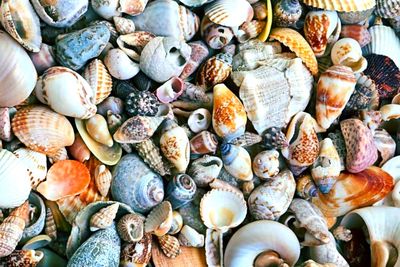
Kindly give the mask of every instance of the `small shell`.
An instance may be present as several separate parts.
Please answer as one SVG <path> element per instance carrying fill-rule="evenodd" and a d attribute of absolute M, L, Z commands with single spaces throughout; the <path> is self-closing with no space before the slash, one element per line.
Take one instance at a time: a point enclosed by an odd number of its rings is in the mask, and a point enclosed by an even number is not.
<path fill-rule="evenodd" d="M 180 232 L 183 226 L 183 219 L 179 212 L 177 211 L 173 211 L 173 213 L 172 224 L 170 229 L 167 234 L 174 235 Z"/>
<path fill-rule="evenodd" d="M 179 243 L 183 246 L 190 247 L 203 247 L 204 245 L 204 235 L 200 234 L 194 229 L 187 225 L 184 225 L 178 236 Z"/>
<path fill-rule="evenodd" d="M 112 86 L 112 80 L 110 75 L 102 61 L 97 58 L 89 63 L 86 67 L 84 71 L 83 76 L 92 88 L 95 98 L 94 102 L 96 105 L 100 103 L 105 99 L 111 94 Z"/>
<path fill-rule="evenodd" d="M 190 141 L 191 154 L 202 154 L 215 153 L 217 148 L 218 142 L 216 136 L 212 133 L 208 131 L 203 131 L 195 135 Z"/>
<path fill-rule="evenodd" d="M 208 228 L 225 232 L 231 228 L 237 227 L 238 225 L 242 223 L 245 218 L 247 211 L 246 204 L 242 196 L 234 192 L 217 189 L 213 189 L 203 196 L 200 203 L 200 212 L 201 218 L 204 223 Z"/>
<path fill-rule="evenodd" d="M 351 38 L 357 41 L 360 45 L 362 47 L 366 46 L 371 40 L 371 36 L 366 26 L 364 25 L 360 25 L 354 24 L 356 25 L 344 25 L 341 30 L 340 37 L 345 38 Z"/>
<path fill-rule="evenodd" d="M 354 73 L 359 73 L 363 71 L 367 68 L 367 61 L 362 55 L 361 47 L 359 43 L 355 40 L 351 38 L 343 38 L 338 41 L 333 45 L 331 53 L 331 57 L 333 64 L 338 64 L 349 67 L 353 70 Z"/>
<path fill-rule="evenodd" d="M 247 147 L 252 146 L 261 142 L 262 142 L 262 138 L 260 135 L 253 133 L 249 132 L 245 132 L 244 134 L 232 140 L 231 143 L 235 145 L 240 146 Z"/>
<path fill-rule="evenodd" d="M 152 234 L 144 234 L 143 238 L 136 243 L 129 243 L 125 245 L 122 249 L 121 254 L 121 260 L 120 262 L 121 266 L 130 266 L 131 263 L 135 266 L 145 266 L 149 263 L 151 258 L 152 244 Z"/>
<path fill-rule="evenodd" d="M 225 53 L 220 53 L 208 59 L 202 64 L 198 71 L 197 76 L 197 85 L 201 86 L 207 90 L 212 87 L 219 84 L 224 82 L 228 78 L 231 73 L 232 69 L 232 55 Z"/>
<path fill-rule="evenodd" d="M 112 179 L 112 175 L 109 169 L 104 165 L 98 165 L 95 170 L 95 172 L 94 177 L 96 186 L 98 190 L 103 197 L 107 197 L 110 188 Z"/>
<path fill-rule="evenodd" d="M 157 98 L 163 103 L 167 104 L 175 100 L 182 94 L 185 89 L 186 86 L 183 80 L 177 77 L 173 77 L 167 81 L 159 87 L 157 88 L 156 93 Z"/>
<path fill-rule="evenodd" d="M 28 149 L 24 148 L 20 148 L 13 152 L 17 158 L 21 160 L 26 168 L 29 174 L 30 179 L 32 188 L 36 188 L 39 183 L 45 180 L 47 172 L 46 154 L 45 154 Z"/>
<path fill-rule="evenodd" d="M 226 171 L 237 179 L 244 181 L 249 181 L 253 178 L 252 165 L 250 156 L 246 149 L 242 147 L 237 146 L 227 143 L 223 143 L 220 148 L 221 152 L 222 159 L 224 163 L 224 167 Z"/>
<path fill-rule="evenodd" d="M 147 4 L 148 0 L 120 0 L 119 2 L 120 6 L 118 9 L 118 11 L 122 12 L 129 15 L 134 16 L 141 14 L 144 10 Z"/>
<path fill-rule="evenodd" d="M 271 127 L 266 129 L 263 138 L 263 146 L 268 149 L 274 149 L 279 150 L 289 146 L 286 136 L 279 127 Z"/>
<path fill-rule="evenodd" d="M 218 0 L 208 4 L 205 8 L 205 15 L 209 17 L 212 22 L 225 26 L 233 27 L 236 26 L 240 26 L 243 22 L 251 20 L 254 14 L 253 10 L 250 4 L 245 0 L 237 0 L 233 1 L 225 0 Z"/>
<path fill-rule="evenodd" d="M 121 14 L 118 10 L 120 0 L 116 0 L 105 1 L 101 0 L 91 0 L 91 5 L 94 11 L 103 18 L 107 20 L 109 20 L 113 17 L 118 16 L 116 17 L 121 16 Z"/>
<path fill-rule="evenodd" d="M 189 127 L 194 133 L 198 133 L 202 131 L 207 130 L 211 123 L 211 113 L 206 109 L 202 108 L 196 110 L 192 112 L 188 119 L 188 123 Z"/>
<path fill-rule="evenodd" d="M 134 145 L 136 150 L 138 154 L 149 167 L 158 173 L 162 176 L 164 176 L 170 173 L 169 167 L 165 164 L 163 160 L 160 152 L 160 148 L 156 145 L 152 139 L 148 139 Z"/>
<path fill-rule="evenodd" d="M 68 154 L 68 153 L 65 147 L 63 147 L 52 153 L 50 153 L 48 154 L 49 162 L 52 163 L 52 164 L 61 160 L 65 160 L 69 159 Z"/>
<path fill-rule="evenodd" d="M 192 74 L 196 72 L 198 68 L 210 54 L 209 50 L 206 44 L 202 41 L 194 41 L 187 44 L 191 47 L 191 52 L 190 59 L 185 66 L 182 72 L 179 77 L 180 78 L 184 80 L 188 80 L 191 79 Z"/>
<path fill-rule="evenodd" d="M 140 70 L 139 65 L 130 59 L 121 49 L 116 48 L 108 51 L 104 59 L 104 63 L 112 76 L 117 79 L 121 80 L 125 80 L 130 79 L 136 75 L 137 75 Z"/>
<path fill-rule="evenodd" d="M 44 43 L 42 43 L 40 49 L 40 51 L 36 53 L 29 53 L 29 55 L 38 73 L 41 74 L 46 70 L 51 67 L 57 65 L 55 58 L 54 52 L 54 48 L 51 46 Z"/>
<path fill-rule="evenodd" d="M 118 221 L 117 228 L 119 235 L 124 241 L 132 243 L 141 241 L 144 235 L 144 217 L 137 214 L 128 214 L 126 215 L 125 215 Z"/>
<path fill-rule="evenodd" d="M 207 266 L 223 266 L 223 236 L 220 231 L 216 230 L 208 229 L 206 230 L 205 247 L 205 253 Z"/>
<path fill-rule="evenodd" d="M 181 252 L 180 245 L 178 240 L 176 237 L 169 235 L 165 235 L 158 237 L 158 240 L 161 248 L 164 254 L 169 258 L 176 258 Z"/>
<path fill-rule="evenodd" d="M 242 43 L 255 38 L 262 32 L 264 28 L 266 23 L 264 21 L 252 20 L 253 21 L 243 23 L 239 28 L 240 29 L 236 32 L 236 36 L 239 42 Z"/>
<path fill-rule="evenodd" d="M 366 75 L 362 74 L 358 74 L 356 77 L 357 79 L 357 83 L 354 91 L 345 107 L 344 113 L 351 111 L 356 111 L 365 109 L 370 110 L 376 110 L 379 106 L 379 94 L 376 88 L 374 81 Z"/>
<path fill-rule="evenodd" d="M 118 47 L 123 51 L 132 59 L 136 61 L 140 61 L 140 55 L 144 48 L 150 40 L 151 40 L 156 37 L 155 35 L 149 32 L 143 31 L 137 31 L 128 34 L 122 35 L 119 36 L 117 40 Z M 130 19 L 129 21 L 133 23 Z"/>
<path fill-rule="evenodd" d="M 279 173 L 279 152 L 275 150 L 267 150 L 261 152 L 254 157 L 252 166 L 253 168 L 254 174 L 260 178 L 265 179 L 271 178 Z"/>
<path fill-rule="evenodd" d="M 283 0 L 277 2 L 274 7 L 273 17 L 275 22 L 278 27 L 293 27 L 299 29 L 302 24 L 299 21 L 304 12 L 304 9 L 301 4 L 299 0 Z M 252 5 L 254 10 L 257 3 Z M 257 14 L 256 9 L 254 14 Z M 258 6 L 262 6 L 260 3 Z M 264 12 L 266 13 L 266 9 Z"/>
<path fill-rule="evenodd" d="M 251 3 L 254 13 L 254 18 L 258 20 L 265 20 L 267 17 L 268 10 L 267 9 L 267 4 L 261 1 L 255 1 L 255 3 Z M 276 17 L 275 14 L 274 17 Z"/>
<path fill-rule="evenodd" d="M 307 174 L 305 175 L 303 175 L 297 179 L 296 191 L 299 196 L 304 199 L 308 200 L 312 198 L 317 196 L 318 192 L 318 190 L 312 179 L 312 176 Z"/>
<path fill-rule="evenodd" d="M 159 237 L 165 235 L 170 230 L 172 223 L 173 216 L 172 213 L 172 207 L 170 203 L 171 202 L 165 201 L 153 208 L 153 209 L 149 214 L 147 217 L 144 225 L 144 229 L 146 233 L 151 233 Z"/>
<path fill-rule="evenodd" d="M 96 231 L 100 229 L 105 229 L 111 226 L 112 225 L 118 211 L 119 205 L 119 203 L 116 203 L 101 209 L 90 218 L 90 230 L 92 231 Z"/>
<path fill-rule="evenodd" d="M 117 97 L 112 96 L 108 96 L 103 102 L 98 105 L 98 108 L 97 113 L 102 115 L 103 116 L 107 116 L 107 112 L 110 111 L 114 114 L 118 114 L 119 115 L 123 113 L 124 111 L 124 105 L 123 100 Z"/>
<path fill-rule="evenodd" d="M 0 139 L 7 142 L 11 141 L 12 137 L 11 128 L 10 109 L 6 107 L 7 108 L 0 108 Z"/>
<path fill-rule="evenodd" d="M 53 241 L 57 239 L 57 227 L 54 219 L 53 214 L 50 208 L 47 208 L 46 211 L 46 215 L 45 226 L 44 230 L 45 232 Z"/>
<path fill-rule="evenodd" d="M 129 19 L 117 16 L 114 16 L 113 19 L 114 24 L 117 31 L 120 35 L 124 35 L 129 34 L 135 32 L 135 26 L 133 21 Z"/>
<path fill-rule="evenodd" d="M 14 251 L 9 255 L 0 259 L 0 265 L 9 267 L 20 266 L 33 267 L 37 266 L 44 256 L 44 253 L 41 251 L 39 251 L 23 249 L 24 250 L 16 250 Z"/>
<path fill-rule="evenodd" d="M 366 10 L 374 7 L 375 5 L 375 1 L 373 0 L 347 0 L 343 1 L 339 0 L 303 0 L 303 3 L 310 6 L 322 9 L 331 10 L 342 11 L 340 12 L 361 11 Z"/>
<path fill-rule="evenodd" d="M 223 166 L 223 162 L 220 158 L 213 156 L 205 155 L 198 159 L 194 160 L 189 168 L 187 173 L 192 177 L 198 187 L 205 187 L 216 178 L 217 178 Z"/>
<path fill-rule="evenodd" d="M 379 155 L 381 159 L 379 163 L 380 168 L 385 162 L 394 157 L 396 149 L 396 144 L 395 142 L 389 133 L 384 129 L 376 129 L 373 136 L 375 147 L 376 145 L 378 152 L 379 150 Z"/>
<path fill-rule="evenodd" d="M 201 22 L 200 28 L 200 32 L 203 39 L 211 49 L 220 49 L 226 46 L 230 43 L 234 36 L 233 28 L 217 24 L 213 22 L 206 16 L 204 16 Z"/>
<path fill-rule="evenodd" d="M 68 151 L 73 158 L 81 162 L 83 162 L 87 160 L 89 160 L 91 154 L 90 151 L 84 142 L 79 134 L 80 133 L 76 133 L 74 143 L 70 146 L 68 147 Z"/>
<path fill-rule="evenodd" d="M 109 110 L 107 113 L 107 122 L 108 128 L 111 134 L 113 135 L 122 124 L 123 123 L 123 119 L 121 115 L 119 114 L 115 114 L 111 111 Z"/>
<path fill-rule="evenodd" d="M 95 114 L 95 115 L 88 119 L 85 123 L 87 132 L 91 137 L 91 138 L 100 143 L 109 146 L 107 147 L 112 147 L 113 145 L 113 140 L 109 132 L 107 122 L 105 118 L 99 114 Z"/>

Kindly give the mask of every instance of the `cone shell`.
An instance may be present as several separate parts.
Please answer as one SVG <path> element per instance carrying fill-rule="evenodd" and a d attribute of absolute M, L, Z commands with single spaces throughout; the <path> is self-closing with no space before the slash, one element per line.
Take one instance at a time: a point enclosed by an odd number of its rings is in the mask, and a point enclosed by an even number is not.
<path fill-rule="evenodd" d="M 200 212 L 201 218 L 204 223 L 208 228 L 224 232 L 231 228 L 237 227 L 238 225 L 242 223 L 246 216 L 247 210 L 246 204 L 242 196 L 234 192 L 218 189 L 213 189 L 203 196 L 200 203 Z"/>
<path fill-rule="evenodd" d="M 210 58 L 205 62 L 201 66 L 197 74 L 197 85 L 208 89 L 220 83 L 223 83 L 229 76 L 232 70 L 232 64 L 231 66 L 232 57 L 230 54 L 222 53 Z"/>
<path fill-rule="evenodd" d="M 85 123 L 87 132 L 91 137 L 91 138 L 100 143 L 109 147 L 113 147 L 113 140 L 109 132 L 107 122 L 105 118 L 101 115 L 99 114 L 95 114 L 95 115 L 88 119 Z"/>
<path fill-rule="evenodd" d="M 347 153 L 346 158 L 346 168 L 349 172 L 353 173 L 357 173 L 365 169 L 374 164 L 378 157 L 377 149 L 376 148 L 371 131 L 358 119 L 347 119 L 340 123 L 341 130 L 345 140 Z"/>
<path fill-rule="evenodd" d="M 27 147 L 35 151 L 46 153 L 54 152 L 63 147 L 66 146 L 72 145 L 74 139 L 74 135 L 72 126 L 64 116 L 58 114 L 43 106 L 26 106 L 28 107 L 21 108 L 15 115 L 12 121 L 12 125 L 13 131 L 20 141 L 24 143 Z"/>
<path fill-rule="evenodd" d="M 135 32 L 135 26 L 133 21 L 127 18 L 116 16 L 114 16 L 113 19 L 114 24 L 117 31 L 120 35 L 122 35 L 129 34 Z"/>
<path fill-rule="evenodd" d="M 205 6 L 205 15 L 209 17 L 212 22 L 225 26 L 233 27 L 236 26 L 240 26 L 243 22 L 251 20 L 254 14 L 253 10 L 251 6 L 248 1 L 242 0 L 236 0 L 232 1 L 228 0 L 217 0 Z"/>
<path fill-rule="evenodd" d="M 41 183 L 36 190 L 49 200 L 55 201 L 62 198 L 76 195 L 82 193 L 86 189 L 89 184 L 90 180 L 90 175 L 88 170 L 86 166 L 81 163 L 77 161 L 71 160 L 63 160 L 57 162 L 51 166 L 47 174 L 46 181 Z"/>
<path fill-rule="evenodd" d="M 343 25 L 341 30 L 340 37 L 345 38 L 351 38 L 355 40 L 359 43 L 361 47 L 363 47 L 370 43 L 371 39 L 371 35 L 365 25 L 359 25 L 355 24 L 353 25 Z"/>
<path fill-rule="evenodd" d="M 388 173 L 377 167 L 370 167 L 365 170 L 355 174 L 346 172 L 342 172 L 337 181 L 328 194 L 319 194 L 318 198 L 313 198 L 313 201 L 326 217 L 338 217 L 343 215 L 352 210 L 362 207 L 369 206 L 385 197 L 393 188 L 394 184 L 393 179 Z"/>
<path fill-rule="evenodd" d="M 202 154 L 215 153 L 217 148 L 218 142 L 216 136 L 212 133 L 208 131 L 203 131 L 195 135 L 190 141 L 191 154 Z"/>
<path fill-rule="evenodd" d="M 129 243 L 124 246 L 121 252 L 121 260 L 120 262 L 122 266 L 129 266 L 132 262 L 134 266 L 145 266 L 149 263 L 151 258 L 152 242 L 152 234 L 144 234 L 143 238 L 136 243 Z"/>
<path fill-rule="evenodd" d="M 90 229 L 91 231 L 95 231 L 100 229 L 104 229 L 109 227 L 112 225 L 115 218 L 117 214 L 119 206 L 119 203 L 116 203 L 103 208 L 92 216 L 90 219 Z"/>
<path fill-rule="evenodd" d="M 247 118 L 245 110 L 243 105 L 237 97 L 223 84 L 219 84 L 214 87 L 214 96 L 213 94 L 214 101 L 212 117 L 212 122 L 214 130 L 217 134 L 219 136 L 227 141 L 229 141 L 243 134 L 244 134 Z"/>
<path fill-rule="evenodd" d="M 181 252 L 180 245 L 178 240 L 176 237 L 169 235 L 163 235 L 165 236 L 158 237 L 159 244 L 161 249 L 165 255 L 169 258 L 176 258 Z"/>
<path fill-rule="evenodd" d="M 314 76 L 318 74 L 318 63 L 315 56 L 314 52 L 310 46 L 301 34 L 294 30 L 289 28 L 275 28 L 270 32 L 270 37 L 280 42 L 286 46 L 300 58 L 301 58 L 303 62 Z"/>
<path fill-rule="evenodd" d="M 16 156 L 16 157 L 22 161 L 24 166 L 26 166 L 27 171 L 28 171 L 31 183 L 31 187 L 34 188 L 42 181 L 45 179 L 47 172 L 47 167 L 46 156 L 45 154 L 28 149 L 24 148 L 20 148 L 13 152 Z"/>
<path fill-rule="evenodd" d="M 158 205 L 154 208 L 153 209 L 147 217 L 145 222 L 144 227 L 146 233 L 152 233 L 156 235 L 157 236 L 162 236 L 166 234 L 170 229 L 172 224 L 173 215 L 172 214 L 172 207 L 170 203 L 171 202 L 165 201 Z"/>
<path fill-rule="evenodd" d="M 334 65 L 321 75 L 318 82 L 317 91 L 316 118 L 319 125 L 326 129 L 330 127 L 334 120 L 338 118 L 341 114 L 353 92 L 356 84 L 356 79 L 352 71 L 349 67 L 338 65 Z"/>
<path fill-rule="evenodd" d="M 91 153 L 90 155 L 90 151 L 84 142 L 81 137 L 78 133 L 76 133 L 74 142 L 68 149 L 69 154 L 75 159 L 81 162 L 83 162 L 87 160 L 89 160 Z"/>
<path fill-rule="evenodd" d="M 225 170 L 230 174 L 237 179 L 244 181 L 249 181 L 253 179 L 252 165 L 250 156 L 246 149 L 242 147 L 237 146 L 227 143 L 223 143 L 220 148 Z"/>
<path fill-rule="evenodd" d="M 83 75 L 85 79 L 89 84 L 93 91 L 95 98 L 94 102 L 96 105 L 100 103 L 105 99 L 111 94 L 112 86 L 112 80 L 110 75 L 104 64 L 99 59 L 95 59 L 88 64 L 85 69 Z"/>
<path fill-rule="evenodd" d="M 159 147 L 155 145 L 154 141 L 152 139 L 148 139 L 134 145 L 136 150 L 138 154 L 143 160 L 150 168 L 158 173 L 162 176 L 164 176 L 170 172 L 169 168 L 164 162 L 161 155 Z"/>
<path fill-rule="evenodd" d="M 375 1 L 373 0 L 340 0 L 302 0 L 305 4 L 313 7 L 328 10 L 334 10 L 342 12 L 348 12 L 361 11 L 373 8 L 375 5 Z"/>
<path fill-rule="evenodd" d="M 125 215 L 118 221 L 117 228 L 119 235 L 124 241 L 132 243 L 135 242 L 140 242 L 144 236 L 144 217 L 137 214 L 128 214 L 126 215 Z"/>

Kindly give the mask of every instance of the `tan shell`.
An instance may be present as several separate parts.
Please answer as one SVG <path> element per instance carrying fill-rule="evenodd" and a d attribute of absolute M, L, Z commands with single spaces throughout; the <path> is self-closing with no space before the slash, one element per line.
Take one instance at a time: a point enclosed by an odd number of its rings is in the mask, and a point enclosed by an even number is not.
<path fill-rule="evenodd" d="M 208 16 L 211 21 L 215 23 L 220 25 L 232 27 L 236 26 L 240 26 L 243 22 L 251 20 L 254 14 L 253 10 L 251 6 L 248 1 L 244 0 L 218 0 L 213 2 L 205 7 L 205 15 Z"/>
<path fill-rule="evenodd" d="M 362 56 L 362 52 L 360 44 L 355 40 L 351 38 L 342 38 L 335 43 L 332 48 L 331 53 L 331 58 L 334 65 L 339 64 L 345 66 L 350 67 L 354 73 L 359 73 L 365 70 L 367 67 L 368 61 Z"/>
<path fill-rule="evenodd" d="M 57 239 L 57 227 L 54 219 L 53 214 L 50 208 L 46 208 L 46 215 L 45 226 L 44 230 L 45 232 L 53 241 Z"/>
<path fill-rule="evenodd" d="M 63 147 L 72 145 L 74 138 L 74 132 L 71 124 L 65 117 L 52 111 L 48 108 L 43 106 L 26 106 L 17 111 L 12 121 L 12 128 L 14 133 L 22 143 L 23 143 L 29 148 L 35 151 L 47 154 L 54 152 Z"/>
<path fill-rule="evenodd" d="M 90 219 L 90 230 L 92 231 L 96 231 L 100 229 L 104 229 L 109 227 L 112 225 L 118 211 L 119 205 L 119 203 L 116 203 L 103 208 L 92 216 Z"/>
<path fill-rule="evenodd" d="M 95 98 L 94 102 L 96 105 L 100 103 L 111 94 L 112 86 L 112 81 L 111 76 L 102 61 L 98 59 L 95 59 L 89 63 L 86 67 L 83 74 L 83 78 L 88 82 L 93 91 Z"/>
<path fill-rule="evenodd" d="M 214 230 L 207 228 L 206 232 L 205 243 L 205 250 L 206 262 L 208 266 L 223 266 L 223 256 L 224 258 L 223 249 L 223 236 L 221 232 L 217 230 Z"/>
<path fill-rule="evenodd" d="M 362 11 L 373 8 L 376 5 L 375 0 L 302 0 L 304 4 L 311 6 L 322 9 L 331 10 L 335 10 L 341 12 L 351 12 Z"/>
<path fill-rule="evenodd" d="M 95 114 L 95 115 L 88 119 L 85 123 L 87 132 L 92 138 L 93 139 L 98 142 L 109 147 L 113 147 L 113 140 L 108 129 L 107 121 L 106 120 L 103 116 L 99 114 Z"/>
<path fill-rule="evenodd" d="M 122 35 L 129 34 L 135 32 L 135 26 L 133 21 L 129 19 L 121 17 L 115 16 L 114 15 L 113 19 L 115 27 L 118 33 Z"/>
<path fill-rule="evenodd" d="M 150 138 L 134 145 L 135 148 L 138 154 L 149 167 L 158 173 L 162 176 L 164 176 L 171 173 L 170 172 L 169 167 L 163 161 L 159 147 L 155 145 L 154 141 Z"/>
<path fill-rule="evenodd" d="M 153 208 L 153 209 L 147 217 L 144 225 L 144 229 L 146 233 L 151 233 L 159 237 L 165 235 L 170 229 L 172 225 L 173 216 L 171 203 L 167 201 L 165 201 Z"/>
<path fill-rule="evenodd" d="M 42 153 L 38 152 L 25 148 L 20 148 L 13 152 L 17 158 L 21 160 L 26 167 L 28 171 L 31 183 L 31 188 L 36 188 L 37 185 L 46 178 L 47 168 L 46 155 Z"/>
<path fill-rule="evenodd" d="M 148 2 L 148 0 L 120 0 L 119 2 L 120 8 L 119 6 L 118 11 L 125 13 L 129 15 L 134 16 L 141 14 L 144 10 Z"/>
<path fill-rule="evenodd" d="M 112 175 L 109 169 L 104 165 L 98 165 L 95 170 L 94 178 L 96 186 L 102 196 L 105 197 L 107 196 L 110 188 L 112 177 Z"/>
<path fill-rule="evenodd" d="M 56 151 L 48 154 L 49 162 L 52 163 L 52 164 L 62 160 L 66 160 L 69 159 L 67 151 L 65 147 L 62 147 Z"/>
<path fill-rule="evenodd" d="M 187 225 L 184 225 L 179 234 L 178 238 L 179 242 L 182 246 L 191 247 L 203 247 L 204 245 L 204 235 L 201 234 L 191 227 Z"/>
<path fill-rule="evenodd" d="M 118 221 L 117 228 L 119 235 L 124 241 L 133 243 L 134 242 L 140 242 L 144 236 L 144 219 L 143 216 L 136 214 L 128 214 L 126 215 L 125 215 Z M 145 233 L 146 236 L 148 234 L 146 233 Z"/>
<path fill-rule="evenodd" d="M 181 215 L 178 211 L 173 211 L 173 215 L 172 224 L 170 230 L 169 229 L 168 234 L 174 235 L 178 233 L 179 233 L 183 226 L 183 219 Z"/>
<path fill-rule="evenodd" d="M 152 245 L 152 234 L 144 234 L 143 238 L 136 243 L 129 243 L 125 245 L 122 249 L 121 254 L 121 260 L 120 262 L 121 266 L 130 266 L 133 262 L 133 266 L 146 266 L 149 262 L 151 257 Z"/>
<path fill-rule="evenodd" d="M 161 249 L 166 256 L 170 258 L 176 258 L 181 252 L 180 245 L 178 240 L 176 237 L 169 235 L 164 235 L 159 237 L 158 238 L 158 239 L 160 246 Z"/>
<path fill-rule="evenodd" d="M 72 146 L 68 147 L 68 151 L 73 158 L 81 162 L 83 162 L 87 160 L 89 160 L 91 154 L 90 151 L 84 142 L 79 134 L 80 133 L 76 133 L 74 143 L 73 142 Z"/>
<path fill-rule="evenodd" d="M 334 266 L 341 267 L 349 267 L 349 265 L 343 257 L 338 251 L 336 247 L 336 242 L 334 236 L 329 232 L 328 231 L 329 237 L 329 242 L 326 244 L 318 246 L 314 246 L 310 247 L 310 257 L 317 262 L 324 264 L 328 263 L 332 263 L 336 265 Z M 307 234 L 306 235 L 305 239 L 311 238 L 311 236 Z"/>
<path fill-rule="evenodd" d="M 265 21 L 253 20 L 248 22 L 244 22 L 239 28 L 238 33 L 237 31 L 236 36 L 237 38 L 240 43 L 243 43 L 249 40 L 257 37 L 263 30 L 265 26 Z"/>
<path fill-rule="evenodd" d="M 138 61 L 140 60 L 140 55 L 146 44 L 154 38 L 156 37 L 155 35 L 149 32 L 143 31 L 135 31 L 137 32 L 127 33 L 129 34 L 120 35 L 117 40 L 118 47 L 123 51 L 132 59 Z"/>

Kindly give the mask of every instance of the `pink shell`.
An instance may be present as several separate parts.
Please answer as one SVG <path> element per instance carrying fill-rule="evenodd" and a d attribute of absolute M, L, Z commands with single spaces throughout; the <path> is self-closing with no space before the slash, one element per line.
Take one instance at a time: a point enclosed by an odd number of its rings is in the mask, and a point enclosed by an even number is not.
<path fill-rule="evenodd" d="M 343 38 L 350 38 L 354 39 L 359 43 L 361 47 L 363 47 L 371 42 L 371 36 L 366 26 L 360 25 L 344 25 L 341 30 L 340 37 Z"/>
<path fill-rule="evenodd" d="M 172 77 L 172 78 L 159 87 L 156 91 L 156 95 L 160 102 L 167 104 L 175 100 L 182 94 L 186 87 L 185 83 L 184 82 L 181 78 L 177 77 Z"/>

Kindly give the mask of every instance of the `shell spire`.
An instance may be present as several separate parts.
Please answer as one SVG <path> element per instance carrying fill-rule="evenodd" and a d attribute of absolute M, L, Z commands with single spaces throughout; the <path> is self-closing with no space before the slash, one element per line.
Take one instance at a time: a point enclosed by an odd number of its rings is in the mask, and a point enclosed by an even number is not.
<path fill-rule="evenodd" d="M 162 176 L 164 176 L 170 174 L 170 171 L 166 164 L 163 161 L 162 156 L 160 152 L 160 149 L 157 147 L 152 139 L 148 139 L 134 145 L 135 148 L 138 153 L 138 154 L 149 167 L 158 173 Z"/>

